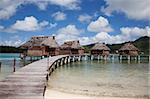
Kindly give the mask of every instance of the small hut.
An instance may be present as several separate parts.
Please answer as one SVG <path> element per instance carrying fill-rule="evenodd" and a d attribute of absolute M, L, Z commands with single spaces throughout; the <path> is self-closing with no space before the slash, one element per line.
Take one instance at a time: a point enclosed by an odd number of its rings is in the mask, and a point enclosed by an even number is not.
<path fill-rule="evenodd" d="M 136 47 L 130 42 L 125 44 L 119 49 L 119 53 L 120 55 L 124 55 L 137 56 L 139 53 L 139 49 Z"/>
<path fill-rule="evenodd" d="M 63 42 L 65 43 L 61 45 L 60 48 L 60 53 L 61 55 L 68 54 L 80 54 L 78 55 L 84 54 L 84 48 L 82 48 L 79 42 L 80 41 L 66 41 L 68 42 Z"/>
<path fill-rule="evenodd" d="M 100 43 L 96 43 L 92 48 L 91 51 L 91 55 L 95 55 L 108 56 L 110 52 L 110 48 L 108 47 L 104 44 Z"/>
<path fill-rule="evenodd" d="M 44 36 L 35 36 L 37 37 L 33 37 L 28 41 L 24 44 L 20 46 L 22 48 L 26 50 L 25 54 L 28 56 L 47 56 L 52 55 L 50 56 L 57 55 L 59 54 L 59 47 L 56 41 L 55 42 L 55 37 L 53 36 L 54 37 Z"/>

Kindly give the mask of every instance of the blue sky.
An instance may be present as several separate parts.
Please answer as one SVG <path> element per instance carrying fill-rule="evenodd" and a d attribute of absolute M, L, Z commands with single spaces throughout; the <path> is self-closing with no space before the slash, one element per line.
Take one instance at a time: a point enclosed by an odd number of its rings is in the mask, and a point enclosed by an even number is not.
<path fill-rule="evenodd" d="M 127 41 L 134 40 L 142 36 L 150 36 L 150 1 L 148 0 L 90 0 L 12 0 L 1 0 L 0 3 L 0 44 L 5 45 L 18 46 L 28 40 L 33 36 L 44 35 L 55 35 L 57 40 L 59 44 L 63 43 L 64 41 L 73 40 L 80 40 L 82 45 L 88 44 L 96 42 L 103 42 L 111 44 L 114 43 L 121 43 Z"/>

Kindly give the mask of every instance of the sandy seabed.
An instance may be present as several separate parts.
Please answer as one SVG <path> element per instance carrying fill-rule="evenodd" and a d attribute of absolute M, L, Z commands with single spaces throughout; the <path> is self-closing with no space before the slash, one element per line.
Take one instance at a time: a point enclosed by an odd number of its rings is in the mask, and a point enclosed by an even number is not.
<path fill-rule="evenodd" d="M 134 98 L 124 97 L 126 98 L 120 97 L 103 97 L 89 96 L 74 94 L 73 94 L 62 92 L 56 90 L 50 89 L 52 90 L 46 90 L 45 95 L 45 99 L 148 99 L 148 97 L 146 98 Z"/>

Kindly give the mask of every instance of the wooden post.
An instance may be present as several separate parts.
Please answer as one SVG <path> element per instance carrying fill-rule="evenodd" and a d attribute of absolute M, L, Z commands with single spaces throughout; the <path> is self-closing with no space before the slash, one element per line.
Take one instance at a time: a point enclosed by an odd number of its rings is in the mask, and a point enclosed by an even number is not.
<path fill-rule="evenodd" d="M 102 54 L 100 57 L 101 61 L 103 58 Z"/>
<path fill-rule="evenodd" d="M 81 59 L 81 56 L 78 56 L 78 61 L 82 60 Z"/>
<path fill-rule="evenodd" d="M 87 60 L 87 56 L 85 54 L 84 58 L 85 62 Z"/>
<path fill-rule="evenodd" d="M 73 63 L 75 60 L 75 56 L 73 56 Z"/>
<path fill-rule="evenodd" d="M 107 55 L 105 55 L 104 58 L 104 60 L 107 60 Z"/>
<path fill-rule="evenodd" d="M 114 63 L 115 58 L 114 57 L 114 53 L 111 58 L 112 62 Z"/>
<path fill-rule="evenodd" d="M 138 63 L 140 63 L 140 55 L 136 56 L 138 57 Z"/>
<path fill-rule="evenodd" d="M 119 58 L 120 64 L 122 61 L 122 55 L 120 55 Z"/>
<path fill-rule="evenodd" d="M 94 57 L 92 56 L 94 55 L 91 55 L 91 59 L 92 61 Z"/>
<path fill-rule="evenodd" d="M 47 59 L 47 71 L 49 68 L 49 56 Z"/>
<path fill-rule="evenodd" d="M 113 53 L 112 59 L 114 62 L 115 57 Z"/>
<path fill-rule="evenodd" d="M 119 58 L 119 60 L 122 60 L 122 55 L 120 55 Z"/>
<path fill-rule="evenodd" d="M 131 58 L 129 54 L 128 56 L 128 64 L 130 64 L 130 63 Z"/>
<path fill-rule="evenodd" d="M 65 64 L 68 64 L 68 57 L 65 57 Z"/>
<path fill-rule="evenodd" d="M 13 70 L 14 73 L 16 70 L 16 59 L 14 58 Z"/>
<path fill-rule="evenodd" d="M 68 63 L 70 63 L 70 59 L 71 60 L 69 55 L 68 59 Z"/>
<path fill-rule="evenodd" d="M 98 54 L 98 59 L 99 61 L 100 57 Z"/>
<path fill-rule="evenodd" d="M 0 63 L 0 72 L 1 70 L 1 61 Z"/>
<path fill-rule="evenodd" d="M 59 63 L 57 59 L 56 63 L 57 67 L 59 67 Z"/>
<path fill-rule="evenodd" d="M 54 64 L 56 70 L 57 66 L 57 63 L 56 62 Z"/>

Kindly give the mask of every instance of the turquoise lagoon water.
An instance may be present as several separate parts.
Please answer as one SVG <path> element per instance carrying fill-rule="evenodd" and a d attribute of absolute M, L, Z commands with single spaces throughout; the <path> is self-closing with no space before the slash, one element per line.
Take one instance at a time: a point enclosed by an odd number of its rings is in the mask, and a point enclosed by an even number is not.
<path fill-rule="evenodd" d="M 149 87 L 149 65 L 148 61 L 142 62 L 133 61 L 130 63 L 126 61 L 122 61 L 122 63 L 118 62 L 119 61 L 114 62 L 108 61 L 109 62 L 103 61 L 83 61 L 81 62 L 76 62 L 57 68 L 52 74 L 48 83 L 48 86 L 47 90 L 51 90 L 51 89 L 59 91 L 68 93 L 79 94 L 95 96 L 99 97 L 100 96 L 106 96 L 125 97 L 143 97 L 144 99 L 148 99 L 150 85 Z"/>
<path fill-rule="evenodd" d="M 18 53 L 0 53 L 0 60 L 1 64 L 0 73 L 0 80 L 2 80 L 7 76 L 12 73 L 13 73 L 13 70 L 14 58 L 16 59 L 16 70 L 17 70 L 25 65 L 22 64 L 24 64 L 23 61 L 21 61 L 19 57 L 21 55 Z"/>

